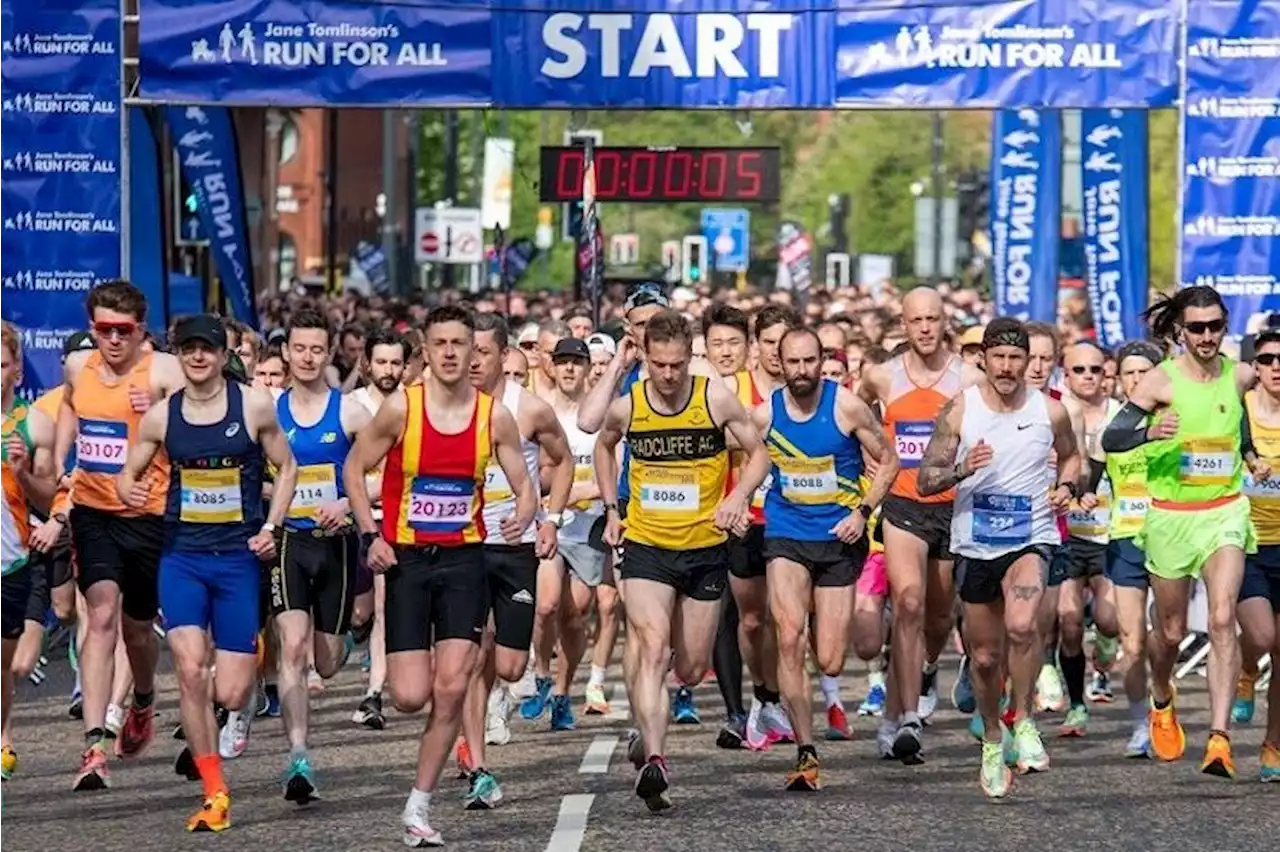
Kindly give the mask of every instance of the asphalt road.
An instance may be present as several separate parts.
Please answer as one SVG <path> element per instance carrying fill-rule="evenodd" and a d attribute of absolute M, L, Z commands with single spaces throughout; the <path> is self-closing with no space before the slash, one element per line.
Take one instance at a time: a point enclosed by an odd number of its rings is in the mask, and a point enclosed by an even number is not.
<path fill-rule="evenodd" d="M 944 705 L 926 733 L 927 764 L 914 768 L 875 759 L 873 720 L 857 720 L 855 742 L 820 744 L 825 789 L 816 794 L 783 793 L 782 780 L 795 754 L 789 745 L 761 754 L 720 751 L 713 746 L 720 701 L 713 683 L 697 692 L 704 724 L 675 728 L 670 747 L 675 809 L 652 817 L 632 792 L 633 773 L 623 754 L 624 719 L 580 718 L 577 732 L 553 733 L 542 723 L 515 722 L 512 744 L 490 750 L 491 762 L 508 800 L 494 812 L 465 812 L 460 804 L 464 783 L 447 776 L 432 804 L 432 821 L 452 848 L 474 852 L 617 852 L 833 849 L 982 850 L 1145 850 L 1272 850 L 1280 848 L 1280 786 L 1257 782 L 1258 724 L 1234 735 L 1240 780 L 1228 782 L 1196 774 L 1208 722 L 1203 680 L 1192 678 L 1181 694 L 1190 743 L 1186 759 L 1172 766 L 1122 759 L 1127 713 L 1121 704 L 1096 709 L 1086 740 L 1047 739 L 1053 765 L 1047 774 L 1018 779 L 1008 800 L 989 804 L 977 786 L 977 748 L 966 732 L 967 719 Z M 233 794 L 233 829 L 222 835 L 186 835 L 182 821 L 195 808 L 200 788 L 171 774 L 180 745 L 168 737 L 176 716 L 176 687 L 171 674 L 162 678 L 160 733 L 147 756 L 130 765 L 113 760 L 110 792 L 71 794 L 82 729 L 65 715 L 66 664 L 60 665 L 40 689 L 23 683 L 14 713 L 20 772 L 4 789 L 2 839 L 6 852 L 82 849 L 169 852 L 176 849 L 372 850 L 397 848 L 421 720 L 392 714 L 384 732 L 369 732 L 348 721 L 362 686 L 358 668 L 349 665 L 313 703 L 312 750 L 323 800 L 303 810 L 283 801 L 278 783 L 287 752 L 279 719 L 258 719 L 247 753 L 226 767 Z M 847 701 L 860 696 L 862 677 L 845 677 Z"/>

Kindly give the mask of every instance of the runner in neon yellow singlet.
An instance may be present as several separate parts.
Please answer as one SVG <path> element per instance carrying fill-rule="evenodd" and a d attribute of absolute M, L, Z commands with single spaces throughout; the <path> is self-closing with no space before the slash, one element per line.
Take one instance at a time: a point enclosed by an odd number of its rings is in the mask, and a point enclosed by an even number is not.
<path fill-rule="evenodd" d="M 1211 727 L 1201 771 L 1220 777 L 1235 777 L 1227 730 L 1241 656 L 1236 638 L 1235 604 L 1243 577 L 1245 554 L 1256 552 L 1255 534 L 1243 488 L 1241 397 L 1257 381 L 1253 368 L 1225 358 L 1219 350 L 1227 328 L 1227 311 L 1218 293 L 1210 287 L 1189 287 L 1152 307 L 1148 316 L 1155 336 L 1182 344 L 1186 351 L 1147 374 L 1105 431 L 1101 444 L 1107 453 L 1131 450 L 1150 440 L 1146 478 L 1152 502 L 1135 543 L 1143 549 L 1161 630 L 1155 630 L 1149 643 L 1151 678 L 1149 729 L 1154 756 L 1167 762 L 1182 757 L 1187 738 L 1177 719 L 1172 673 L 1184 631 L 1191 584 L 1203 576 L 1208 595 L 1211 649 L 1209 659 Z M 1144 431 L 1140 423 L 1155 412 Z"/>

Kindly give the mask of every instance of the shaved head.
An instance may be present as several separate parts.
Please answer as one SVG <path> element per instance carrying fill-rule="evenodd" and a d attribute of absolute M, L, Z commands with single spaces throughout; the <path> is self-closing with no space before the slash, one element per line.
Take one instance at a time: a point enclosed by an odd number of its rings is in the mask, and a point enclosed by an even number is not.
<path fill-rule="evenodd" d="M 935 289 L 928 287 L 917 287 L 906 294 L 902 302 L 903 310 L 902 318 L 911 348 L 922 358 L 928 358 L 938 351 L 943 338 L 944 308 L 942 297 Z"/>
<path fill-rule="evenodd" d="M 927 314 L 937 312 L 940 316 L 944 305 L 942 297 L 933 287 L 921 286 L 913 289 L 906 294 L 902 302 L 903 315 L 904 321 L 909 321 L 912 316 L 923 313 Z"/>

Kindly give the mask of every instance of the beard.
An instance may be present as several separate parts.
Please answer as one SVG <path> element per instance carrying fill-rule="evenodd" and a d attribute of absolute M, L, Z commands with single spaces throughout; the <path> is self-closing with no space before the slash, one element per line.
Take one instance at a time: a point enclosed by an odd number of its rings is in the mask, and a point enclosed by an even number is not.
<path fill-rule="evenodd" d="M 786 384 L 793 397 L 807 397 L 812 395 L 817 391 L 821 378 L 804 375 L 787 378 Z"/>
<path fill-rule="evenodd" d="M 396 390 L 400 383 L 402 377 L 394 375 L 388 375 L 375 378 L 372 382 L 378 390 L 385 394 L 388 394 Z"/>

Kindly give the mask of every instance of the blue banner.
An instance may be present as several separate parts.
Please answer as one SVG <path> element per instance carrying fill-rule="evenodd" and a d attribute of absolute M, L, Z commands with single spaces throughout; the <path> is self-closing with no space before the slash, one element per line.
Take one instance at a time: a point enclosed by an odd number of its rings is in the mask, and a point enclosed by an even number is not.
<path fill-rule="evenodd" d="M 801 8 L 816 4 L 705 1 L 698 3 L 630 2 L 612 4 L 595 2 L 528 3 L 527 7 L 555 7 L 550 9 L 505 10 L 494 17 L 494 102 L 508 107 L 683 108 L 763 108 L 830 107 L 833 97 L 835 12 Z"/>
<path fill-rule="evenodd" d="M 129 257 L 130 279 L 146 296 L 150 306 L 149 317 L 154 329 L 166 328 L 173 314 L 169 299 L 164 217 L 157 212 L 164 210 L 163 185 L 161 170 L 161 151 L 152 123 L 153 111 L 138 107 L 126 107 L 129 133 Z"/>
<path fill-rule="evenodd" d="M 88 290 L 99 280 L 117 278 L 121 275 L 121 77 L 119 0 L 60 0 L 37 3 L 3 0 L 3 93 L 0 123 L 3 180 L 0 186 L 0 218 L 3 224 L 0 272 L 3 278 L 3 316 L 23 329 L 24 391 L 33 393 L 61 383 L 61 347 L 66 336 L 87 326 L 84 302 Z"/>
<path fill-rule="evenodd" d="M 1183 114 L 1181 284 L 1214 286 L 1228 303 L 1231 334 L 1245 334 L 1259 324 L 1262 314 L 1280 310 L 1280 2 L 1259 0 L 1197 0 L 1189 7 L 1185 56 L 1186 86 Z"/>
<path fill-rule="evenodd" d="M 1061 219 L 1061 121 L 1059 112 L 1023 109 L 997 111 L 993 120 L 990 211 L 991 225 L 993 290 L 997 314 L 1025 320 L 1056 321 Z"/>
<path fill-rule="evenodd" d="M 492 98 L 491 15 L 484 3 L 370 3 L 324 0 L 140 0 L 140 87 L 145 97 L 178 102 L 331 106 L 342 105 L 486 105 Z"/>
<path fill-rule="evenodd" d="M 1176 49 L 1178 4 L 1167 0 L 999 0 L 977 3 L 967 0 L 884 0 L 878 3 L 843 0 L 836 28 L 836 103 L 843 106 L 966 107 L 1010 108 L 1028 106 L 1062 108 L 1093 106 L 1168 106 L 1174 103 L 1178 80 Z"/>
<path fill-rule="evenodd" d="M 1082 111 L 1082 148 L 1081 159 L 1084 217 L 1084 250 L 1087 286 L 1099 345 L 1115 348 L 1126 341 L 1144 339 L 1146 330 L 1140 315 L 1146 309 L 1149 289 L 1148 270 L 1148 145 L 1147 114 L 1141 110 L 1087 109 Z"/>
<path fill-rule="evenodd" d="M 229 109 L 222 107 L 168 106 L 165 112 L 182 170 L 197 199 L 197 210 L 221 284 L 221 288 L 234 318 L 256 329 L 259 325 L 254 303 L 253 269 L 235 131 Z"/>

